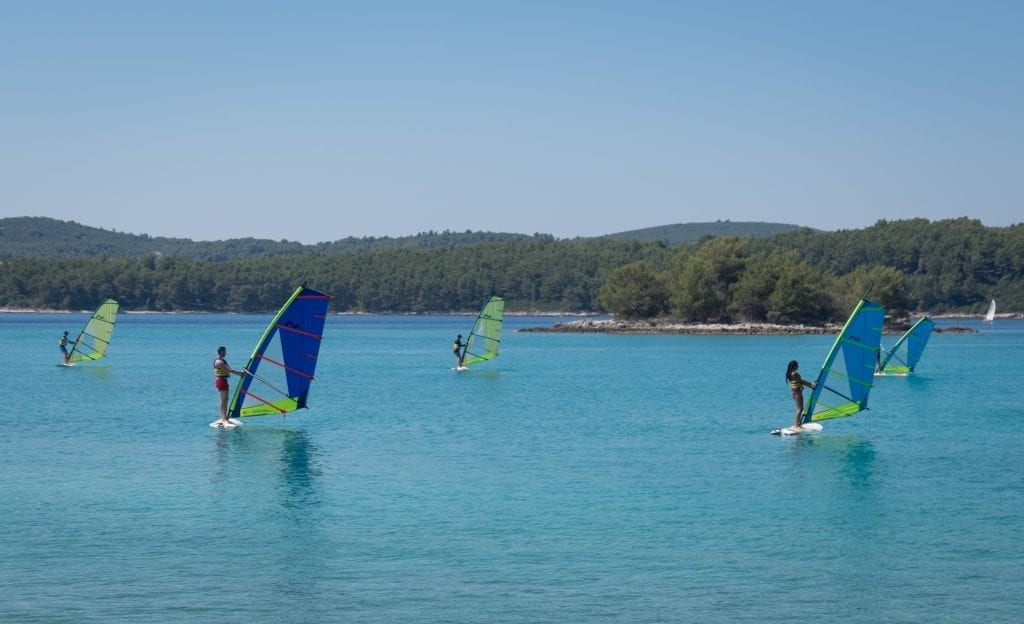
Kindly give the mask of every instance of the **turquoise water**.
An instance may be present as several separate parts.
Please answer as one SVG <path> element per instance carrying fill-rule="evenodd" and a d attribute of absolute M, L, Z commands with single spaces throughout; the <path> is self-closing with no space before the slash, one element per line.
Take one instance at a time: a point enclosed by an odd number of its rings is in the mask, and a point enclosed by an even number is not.
<path fill-rule="evenodd" d="M 499 359 L 468 373 L 453 373 L 450 342 L 472 324 L 472 317 L 330 317 L 309 409 L 290 416 L 253 419 L 236 431 L 210 429 L 218 405 L 210 370 L 215 347 L 226 344 L 231 365 L 241 367 L 269 316 L 121 315 L 109 357 L 100 364 L 60 367 L 56 340 L 65 328 L 75 334 L 86 316 L 1 314 L 0 335 L 5 355 L 0 463 L 0 622 L 487 622 L 1017 622 L 1024 611 L 1024 428 L 1021 423 L 1024 322 L 1003 321 L 974 335 L 935 334 L 915 377 L 878 379 L 867 414 L 826 423 L 822 434 L 780 439 L 767 432 L 792 420 L 792 403 L 783 380 L 787 360 L 797 358 L 808 377 L 820 364 L 834 336 L 628 336 L 516 333 L 514 328 L 549 325 L 559 318 L 511 318 Z"/>

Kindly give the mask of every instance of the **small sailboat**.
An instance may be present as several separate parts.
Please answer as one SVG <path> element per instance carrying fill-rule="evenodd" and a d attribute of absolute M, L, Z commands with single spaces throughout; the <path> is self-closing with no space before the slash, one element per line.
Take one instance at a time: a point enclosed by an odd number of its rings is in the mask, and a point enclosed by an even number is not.
<path fill-rule="evenodd" d="M 926 316 L 920 319 L 915 323 L 903 334 L 890 351 L 880 349 L 880 356 L 875 374 L 877 376 L 887 376 L 891 375 L 904 376 L 913 372 L 922 355 L 935 326 L 934 322 Z"/>
<path fill-rule="evenodd" d="M 237 385 L 228 405 L 228 420 L 237 426 L 242 418 L 265 415 L 282 415 L 307 406 L 307 398 L 314 376 L 330 298 L 324 293 L 302 286 L 295 290 L 278 311 L 261 336 L 244 368 L 245 374 Z M 216 420 L 210 426 L 218 426 Z"/>
<path fill-rule="evenodd" d="M 873 384 L 873 375 L 876 365 L 884 318 L 884 309 L 880 304 L 866 300 L 860 300 L 830 349 L 818 375 L 815 386 L 805 404 L 800 427 L 788 427 L 771 431 L 772 435 L 789 435 L 821 429 L 820 420 L 851 416 L 867 408 L 868 397 Z"/>
<path fill-rule="evenodd" d="M 996 303 L 995 299 L 992 299 L 986 314 L 982 322 L 991 323 L 994 321 L 996 309 Z"/>
<path fill-rule="evenodd" d="M 504 301 L 501 297 L 491 296 L 483 306 L 470 332 L 464 347 L 462 358 L 462 365 L 456 370 L 466 370 L 469 366 L 489 360 L 497 356 L 500 344 L 503 322 Z"/>
<path fill-rule="evenodd" d="M 116 300 L 108 298 L 101 303 L 88 320 L 75 340 L 66 365 L 73 365 L 79 363 L 97 360 L 103 357 L 106 353 L 110 343 L 119 308 L 119 304 Z"/>

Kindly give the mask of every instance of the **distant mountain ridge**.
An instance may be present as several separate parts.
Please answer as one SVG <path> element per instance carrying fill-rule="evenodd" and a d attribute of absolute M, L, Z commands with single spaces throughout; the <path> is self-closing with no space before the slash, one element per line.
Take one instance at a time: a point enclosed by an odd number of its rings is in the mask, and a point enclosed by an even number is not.
<path fill-rule="evenodd" d="M 714 222 L 699 222 L 659 226 L 606 235 L 599 238 L 614 239 L 634 239 L 642 241 L 661 241 L 670 246 L 698 243 L 703 239 L 709 237 L 735 236 L 741 238 L 758 238 L 805 229 L 798 225 L 762 222 L 735 222 L 728 220 L 718 220 Z"/>
<path fill-rule="evenodd" d="M 279 257 L 313 252 L 325 255 L 393 248 L 413 248 L 426 249 L 470 246 L 485 243 L 535 241 L 554 241 L 555 237 L 544 234 L 525 235 L 512 233 L 431 231 L 405 237 L 348 237 L 331 242 L 308 245 L 292 241 L 249 238 L 207 241 L 123 233 L 45 217 L 11 217 L 0 219 L 0 261 L 19 258 L 132 257 L 159 255 L 218 261 L 262 257 Z M 756 238 L 802 229 L 795 225 L 755 222 L 734 222 L 728 221 L 666 225 L 594 237 L 598 239 L 635 239 L 641 241 L 660 241 L 670 246 L 686 243 L 695 243 L 708 236 L 737 236 L 743 238 Z M 566 240 L 591 240 L 586 238 Z"/>

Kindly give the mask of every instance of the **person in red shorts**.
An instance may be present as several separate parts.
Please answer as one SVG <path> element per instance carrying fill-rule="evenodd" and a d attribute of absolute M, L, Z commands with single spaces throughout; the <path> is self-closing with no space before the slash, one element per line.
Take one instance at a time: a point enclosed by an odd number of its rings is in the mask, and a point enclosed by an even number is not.
<path fill-rule="evenodd" d="M 215 378 L 215 384 L 220 396 L 220 414 L 217 424 L 222 427 L 235 426 L 227 419 L 227 407 L 229 387 L 228 380 L 231 374 L 242 376 L 244 371 L 232 369 L 225 359 L 226 353 L 226 347 L 220 346 L 217 350 L 217 356 L 213 362 L 213 366 Z"/>

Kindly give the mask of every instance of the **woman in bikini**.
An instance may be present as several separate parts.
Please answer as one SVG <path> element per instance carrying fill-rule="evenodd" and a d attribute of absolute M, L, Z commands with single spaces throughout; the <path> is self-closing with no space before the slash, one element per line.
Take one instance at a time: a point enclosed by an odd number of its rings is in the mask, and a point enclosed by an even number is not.
<path fill-rule="evenodd" d="M 802 423 L 802 415 L 804 407 L 803 396 L 803 387 L 815 388 L 816 384 L 805 380 L 798 374 L 798 362 L 794 360 L 787 365 L 786 379 L 796 406 L 796 412 L 794 428 L 800 428 Z"/>

